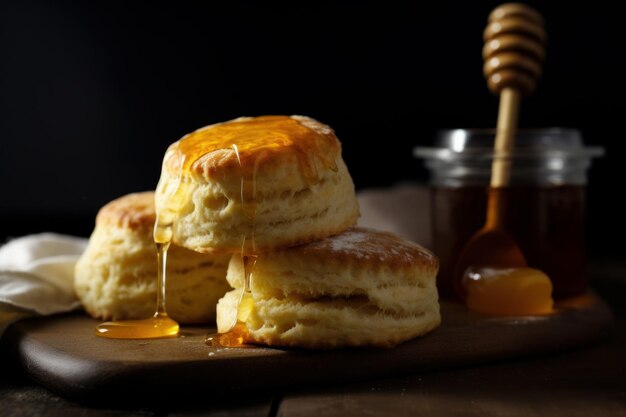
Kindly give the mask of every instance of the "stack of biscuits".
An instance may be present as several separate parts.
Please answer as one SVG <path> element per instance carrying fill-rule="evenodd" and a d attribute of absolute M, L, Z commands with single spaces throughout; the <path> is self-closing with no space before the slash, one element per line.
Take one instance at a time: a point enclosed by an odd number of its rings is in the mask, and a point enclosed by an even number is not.
<path fill-rule="evenodd" d="M 238 123 L 242 124 L 297 123 L 298 129 L 289 129 L 291 142 L 298 143 L 300 133 L 322 135 L 331 145 L 333 163 L 328 165 L 328 146 L 319 156 L 314 148 L 306 156 L 316 169 L 314 182 L 302 170 L 302 157 L 297 150 L 283 149 L 279 152 L 265 152 L 255 165 L 255 197 L 254 242 L 257 255 L 250 285 L 253 307 L 245 322 L 248 342 L 276 346 L 327 348 L 355 346 L 392 346 L 428 332 L 441 322 L 435 279 L 439 262 L 431 252 L 412 242 L 389 233 L 355 227 L 359 211 L 352 180 L 341 156 L 341 145 L 331 128 L 303 115 L 236 119 L 216 126 Z M 183 324 L 216 320 L 218 332 L 228 331 L 235 319 L 244 285 L 244 270 L 241 252 L 241 237 L 249 233 L 250 223 L 241 198 L 241 173 L 236 150 L 222 149 L 202 155 L 184 180 L 193 184 L 193 191 L 174 225 L 168 268 L 167 308 L 171 316 Z M 152 235 L 155 216 L 153 193 L 141 193 L 124 196 L 101 209 L 88 248 L 76 266 L 75 290 L 89 314 L 102 319 L 143 318 L 153 313 L 156 296 L 156 257 Z M 185 158 L 179 152 L 167 152 L 161 180 L 178 175 L 181 161 L 167 159 Z"/>

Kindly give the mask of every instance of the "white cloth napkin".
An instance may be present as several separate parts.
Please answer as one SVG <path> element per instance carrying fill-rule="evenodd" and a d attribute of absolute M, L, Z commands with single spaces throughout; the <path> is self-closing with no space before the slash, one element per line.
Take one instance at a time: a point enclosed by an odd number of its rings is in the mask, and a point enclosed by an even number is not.
<path fill-rule="evenodd" d="M 10 323 L 20 318 L 34 314 L 45 315 L 70 311 L 80 306 L 73 288 L 74 265 L 86 247 L 87 239 L 49 233 L 43 233 L 14 239 L 0 248 L 0 336 Z"/>
<path fill-rule="evenodd" d="M 45 315 L 70 311 L 80 306 L 73 288 L 74 265 L 86 247 L 87 239 L 50 233 L 43 233 L 14 239 L 0 248 L 0 337 L 9 324 L 21 318 L 36 314 Z M 359 225 L 393 232 L 408 238 L 427 247 L 430 245 L 429 232 L 429 196 L 426 187 L 406 184 L 391 188 L 371 189 L 362 191 L 358 195 L 361 211 Z"/>

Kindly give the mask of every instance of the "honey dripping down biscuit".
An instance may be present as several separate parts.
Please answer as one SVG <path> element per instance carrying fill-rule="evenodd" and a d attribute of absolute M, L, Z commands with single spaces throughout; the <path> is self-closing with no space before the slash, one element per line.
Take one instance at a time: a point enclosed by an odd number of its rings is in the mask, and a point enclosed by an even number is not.
<path fill-rule="evenodd" d="M 189 201 L 198 202 L 193 198 L 194 186 L 189 177 L 208 173 L 208 178 L 228 175 L 240 181 L 239 194 L 240 212 L 243 216 L 244 231 L 239 233 L 240 248 L 227 247 L 221 249 L 218 241 L 211 242 L 210 250 L 238 251 L 245 266 L 244 290 L 238 303 L 238 313 L 228 332 L 211 342 L 226 346 L 240 346 L 245 340 L 245 322 L 253 307 L 253 302 L 250 292 L 250 284 L 258 250 L 256 237 L 258 174 L 266 162 L 273 158 L 296 157 L 298 170 L 308 184 L 317 184 L 320 180 L 319 164 L 324 169 L 337 172 L 336 158 L 339 152 L 339 143 L 331 129 L 310 119 L 281 116 L 269 116 L 256 118 L 244 118 L 203 128 L 186 136 L 170 147 L 164 161 L 163 172 L 178 171 L 178 175 L 163 176 L 157 189 L 157 221 L 155 229 L 155 242 L 166 242 L 172 239 L 174 232 L 173 228 Z M 196 163 L 203 158 L 211 160 L 211 154 L 218 160 L 210 162 L 208 172 L 205 165 Z M 206 206 L 215 202 L 205 198 Z M 237 200 L 228 195 L 227 201 Z M 196 246 L 196 250 L 204 249 Z"/>
<path fill-rule="evenodd" d="M 341 232 L 356 223 L 359 214 L 352 180 L 341 157 L 341 144 L 329 127 L 309 118 L 301 116 L 267 116 L 254 118 L 242 118 L 205 127 L 189 134 L 170 146 L 164 158 L 161 176 L 155 198 L 157 216 L 154 232 L 154 240 L 161 253 L 160 274 L 161 288 L 165 289 L 165 267 L 168 245 L 173 241 L 186 248 L 205 253 L 242 254 L 245 265 L 251 265 L 245 279 L 248 287 L 253 274 L 254 257 L 257 253 L 316 240 Z M 242 317 L 251 310 L 251 298 L 245 298 L 249 291 L 244 291 L 240 304 Z M 166 314 L 164 291 L 160 291 L 158 316 Z"/>
<path fill-rule="evenodd" d="M 236 253 L 253 254 L 313 241 L 341 232 L 355 223 L 359 213 L 352 180 L 341 157 L 341 145 L 331 128 L 312 119 L 300 116 L 268 116 L 253 118 L 243 118 L 199 129 L 171 145 L 165 156 L 156 198 L 158 215 L 157 241 L 166 241 L 170 239 L 187 248 L 203 253 Z"/>
<path fill-rule="evenodd" d="M 155 311 L 157 263 L 153 235 L 155 219 L 154 192 L 143 192 L 125 195 L 110 202 L 100 209 L 96 218 L 96 224 L 86 249 L 75 266 L 74 288 L 81 303 L 89 315 L 100 320 L 117 320 L 140 319 L 150 316 Z M 197 323 L 209 323 L 215 321 L 215 304 L 230 288 L 225 279 L 226 272 L 230 258 L 229 254 L 217 255 L 198 253 L 173 244 L 168 252 L 168 286 L 167 290 L 168 312 L 176 322 L 188 324 Z"/>

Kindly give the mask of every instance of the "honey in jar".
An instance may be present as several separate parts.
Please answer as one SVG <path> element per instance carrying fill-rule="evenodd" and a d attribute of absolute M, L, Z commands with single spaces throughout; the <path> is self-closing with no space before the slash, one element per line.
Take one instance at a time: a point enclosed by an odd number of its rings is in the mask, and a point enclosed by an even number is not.
<path fill-rule="evenodd" d="M 543 129 L 518 131 L 513 154 L 506 156 L 512 159 L 511 185 L 502 191 L 502 198 L 506 199 L 504 229 L 519 246 L 529 266 L 544 272 L 552 282 L 554 299 L 565 298 L 586 292 L 587 282 L 584 232 L 586 173 L 593 157 L 602 155 L 603 149 L 595 147 L 584 147 L 579 131 L 568 129 Z M 445 298 L 455 298 L 454 286 L 456 261 L 467 242 L 484 225 L 493 151 L 494 130 L 456 130 L 440 132 L 434 148 L 416 148 L 416 155 L 424 158 L 431 175 L 431 195 L 433 251 L 439 256 L 441 265 L 437 281 L 440 295 Z"/>

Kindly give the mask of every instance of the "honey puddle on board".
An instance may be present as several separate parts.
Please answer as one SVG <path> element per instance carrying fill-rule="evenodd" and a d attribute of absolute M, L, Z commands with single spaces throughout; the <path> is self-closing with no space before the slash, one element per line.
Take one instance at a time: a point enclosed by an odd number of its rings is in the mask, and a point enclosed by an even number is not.
<path fill-rule="evenodd" d="M 328 169 L 336 170 L 335 156 L 338 152 L 338 143 L 332 131 L 326 128 L 307 126 L 306 122 L 286 116 L 265 116 L 254 118 L 243 118 L 202 128 L 185 136 L 170 146 L 164 158 L 162 171 L 176 172 L 177 175 L 162 175 L 156 190 L 156 221 L 154 231 L 154 239 L 158 255 L 158 283 L 157 310 L 152 318 L 141 320 L 117 321 L 100 324 L 96 330 L 97 334 L 104 337 L 124 339 L 154 338 L 175 336 L 179 329 L 178 323 L 168 317 L 166 310 L 166 278 L 167 250 L 173 238 L 176 222 L 183 210 L 191 201 L 196 185 L 191 179 L 195 169 L 201 172 L 195 163 L 206 155 L 219 150 L 233 150 L 238 162 L 241 181 L 241 207 L 249 224 L 248 231 L 242 238 L 241 253 L 245 269 L 244 288 L 237 309 L 237 318 L 228 332 L 207 337 L 207 344 L 214 346 L 231 347 L 240 346 L 246 342 L 247 334 L 245 323 L 254 306 L 251 288 L 257 253 L 254 234 L 256 221 L 257 189 L 256 177 L 259 165 L 265 158 L 286 156 L 295 153 L 302 174 L 309 183 L 314 184 L 319 181 L 317 163 L 321 162 Z"/>
<path fill-rule="evenodd" d="M 513 316 L 544 315 L 553 313 L 552 284 L 548 276 L 540 270 L 527 267 L 503 268 L 483 267 L 485 268 L 469 268 L 464 277 L 465 285 L 467 292 L 466 305 L 471 310 L 485 314 L 497 316 Z"/>

